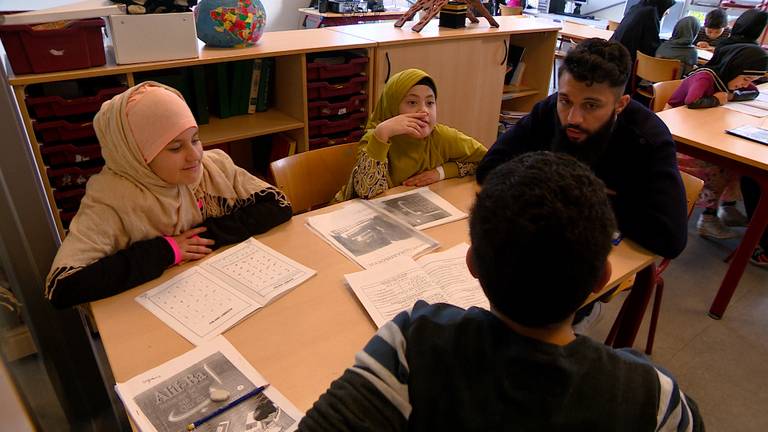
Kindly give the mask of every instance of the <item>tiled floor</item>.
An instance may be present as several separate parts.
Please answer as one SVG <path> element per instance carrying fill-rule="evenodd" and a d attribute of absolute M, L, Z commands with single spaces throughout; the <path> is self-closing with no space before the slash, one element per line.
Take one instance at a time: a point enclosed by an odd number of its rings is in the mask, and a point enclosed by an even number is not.
<path fill-rule="evenodd" d="M 683 254 L 675 260 L 665 273 L 665 291 L 652 359 L 675 375 L 683 389 L 698 402 L 708 431 L 768 432 L 768 322 L 768 269 L 762 269 L 749 265 L 722 320 L 717 321 L 708 317 L 707 312 L 728 266 L 722 260 L 736 246 L 736 242 L 717 243 L 700 238 L 695 231 L 696 213 L 689 224 L 689 243 Z M 604 306 L 602 318 L 589 334 L 599 340 L 604 339 L 622 302 L 614 301 Z M 635 348 L 644 349 L 647 331 L 648 315 L 636 341 Z"/>

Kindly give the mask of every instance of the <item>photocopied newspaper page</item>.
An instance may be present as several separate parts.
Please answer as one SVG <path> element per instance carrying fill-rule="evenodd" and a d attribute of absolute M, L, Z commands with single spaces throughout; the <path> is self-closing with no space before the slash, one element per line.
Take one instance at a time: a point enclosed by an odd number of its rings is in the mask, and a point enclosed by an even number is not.
<path fill-rule="evenodd" d="M 256 310 L 313 276 L 316 272 L 286 257 L 254 239 L 248 239 L 240 244 L 204 260 L 197 265 L 137 297 L 134 299 L 170 327 L 195 345 L 199 345 L 216 337 Z"/>
<path fill-rule="evenodd" d="M 421 230 L 466 218 L 467 214 L 458 209 L 443 198 L 426 187 L 422 187 L 411 191 L 370 200 L 374 204 L 417 229 Z"/>
<path fill-rule="evenodd" d="M 724 108 L 750 115 L 757 117 L 764 117 L 768 116 L 768 95 L 761 92 L 756 99 L 744 101 L 739 101 L 729 102 L 723 105 Z"/>
<path fill-rule="evenodd" d="M 465 242 L 444 252 L 430 254 L 416 260 L 406 257 L 399 257 L 372 269 L 345 275 L 347 282 L 377 326 L 380 327 L 404 310 L 410 309 L 417 300 L 423 300 L 429 303 L 448 303 L 464 308 L 475 306 L 489 310 L 489 301 L 485 296 L 477 279 L 472 276 L 467 268 L 465 258 L 468 246 Z"/>
<path fill-rule="evenodd" d="M 212 340 L 182 355 L 116 386 L 116 391 L 136 426 L 143 432 L 173 432 L 186 431 L 188 425 L 203 419 L 220 408 L 229 406 L 240 397 L 255 393 L 195 428 L 204 432 L 254 432 L 259 431 L 282 432 L 295 431 L 303 414 L 272 385 L 261 392 L 254 391 L 268 383 L 222 335 Z"/>
<path fill-rule="evenodd" d="M 357 199 L 348 202 L 339 210 L 307 218 L 307 225 L 318 235 L 346 256 L 365 268 L 370 268 L 387 262 L 399 256 L 416 257 L 440 247 L 438 242 L 366 201 Z"/>

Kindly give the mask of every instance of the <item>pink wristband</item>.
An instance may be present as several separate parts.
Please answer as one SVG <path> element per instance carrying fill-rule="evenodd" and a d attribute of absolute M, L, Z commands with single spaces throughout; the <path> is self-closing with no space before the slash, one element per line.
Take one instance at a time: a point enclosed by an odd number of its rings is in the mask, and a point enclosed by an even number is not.
<path fill-rule="evenodd" d="M 181 262 L 182 258 L 182 253 L 178 245 L 173 237 L 169 236 L 164 236 L 165 240 L 168 242 L 174 253 L 174 261 L 173 265 L 179 264 Z"/>

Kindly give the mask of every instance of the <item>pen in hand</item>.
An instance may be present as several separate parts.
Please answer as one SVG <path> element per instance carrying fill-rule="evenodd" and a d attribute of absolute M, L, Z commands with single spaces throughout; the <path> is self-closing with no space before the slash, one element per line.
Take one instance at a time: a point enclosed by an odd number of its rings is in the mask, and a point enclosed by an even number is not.
<path fill-rule="evenodd" d="M 246 400 L 263 392 L 270 384 L 266 384 L 256 388 L 227 404 L 222 406 L 200 419 L 187 425 L 186 431 L 191 431 L 218 415 L 236 406 Z"/>

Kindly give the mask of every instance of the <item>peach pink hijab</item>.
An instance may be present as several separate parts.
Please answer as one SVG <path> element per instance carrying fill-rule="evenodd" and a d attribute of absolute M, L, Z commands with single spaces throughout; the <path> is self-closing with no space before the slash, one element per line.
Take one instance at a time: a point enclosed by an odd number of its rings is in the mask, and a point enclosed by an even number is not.
<path fill-rule="evenodd" d="M 289 204 L 283 193 L 235 165 L 227 154 L 219 150 L 205 151 L 202 162 L 203 173 L 197 185 L 174 185 L 166 183 L 151 170 L 147 163 L 177 135 L 195 124 L 192 115 L 180 94 L 174 89 L 155 82 L 144 82 L 104 103 L 94 119 L 94 126 L 101 146 L 105 165 L 101 172 L 89 179 L 80 207 L 55 258 L 46 283 L 46 295 L 49 299 L 59 280 L 85 266 L 125 248 L 136 242 L 166 235 L 177 235 L 200 224 L 207 218 L 225 215 L 242 206 L 252 203 L 258 195 L 273 194 L 284 206 Z M 202 211 L 196 204 L 201 199 L 204 204 Z M 168 113 L 173 110 L 184 112 Z"/>

